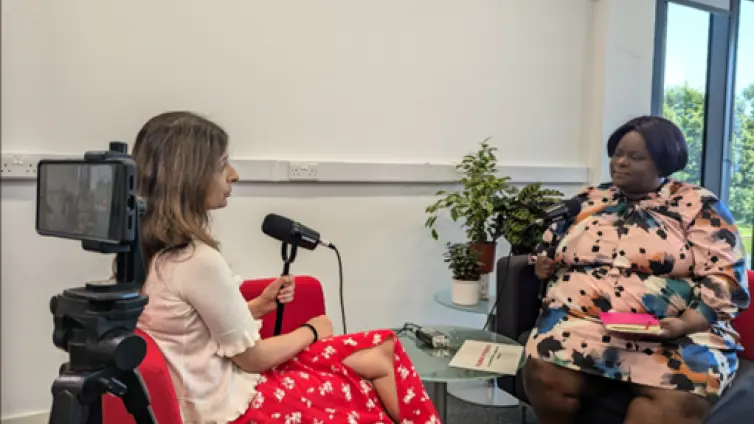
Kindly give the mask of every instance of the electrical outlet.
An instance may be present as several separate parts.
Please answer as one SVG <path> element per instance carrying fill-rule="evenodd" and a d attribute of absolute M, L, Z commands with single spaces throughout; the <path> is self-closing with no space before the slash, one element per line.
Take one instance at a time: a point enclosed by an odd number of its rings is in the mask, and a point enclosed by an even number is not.
<path fill-rule="evenodd" d="M 291 162 L 289 165 L 289 179 L 293 181 L 314 181 L 318 180 L 318 168 L 319 164 L 310 162 Z"/>
<path fill-rule="evenodd" d="M 41 158 L 37 155 L 11 154 L 2 155 L 2 171 L 0 175 L 4 178 L 23 179 L 36 178 L 37 172 L 37 164 Z"/>

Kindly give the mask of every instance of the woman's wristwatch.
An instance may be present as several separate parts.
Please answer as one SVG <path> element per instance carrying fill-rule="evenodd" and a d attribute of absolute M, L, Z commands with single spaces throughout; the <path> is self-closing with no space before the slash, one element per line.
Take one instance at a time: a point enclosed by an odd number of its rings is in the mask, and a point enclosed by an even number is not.
<path fill-rule="evenodd" d="M 314 336 L 314 339 L 312 343 L 317 342 L 318 340 L 318 333 L 314 326 L 308 323 L 304 323 L 301 327 L 305 327 L 309 328 L 312 332 Z"/>

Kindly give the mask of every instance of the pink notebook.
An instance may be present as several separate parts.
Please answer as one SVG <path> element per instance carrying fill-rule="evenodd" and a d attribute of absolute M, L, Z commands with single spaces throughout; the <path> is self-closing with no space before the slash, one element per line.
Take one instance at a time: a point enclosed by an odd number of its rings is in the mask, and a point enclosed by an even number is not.
<path fill-rule="evenodd" d="M 627 333 L 658 334 L 663 331 L 657 319 L 651 315 L 647 314 L 640 314 L 627 312 L 601 312 L 600 318 L 606 328 L 611 331 Z"/>

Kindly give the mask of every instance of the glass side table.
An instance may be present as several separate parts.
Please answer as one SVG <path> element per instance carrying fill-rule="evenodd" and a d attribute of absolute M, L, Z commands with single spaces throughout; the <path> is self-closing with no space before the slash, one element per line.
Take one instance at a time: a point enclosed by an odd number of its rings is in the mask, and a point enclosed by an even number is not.
<path fill-rule="evenodd" d="M 455 397 L 467 402 L 483 406 L 506 407 L 516 406 L 520 404 L 519 400 L 508 393 L 498 388 L 495 380 L 496 376 L 485 379 L 481 379 L 452 382 L 448 387 L 448 392 Z M 475 313 L 486 317 L 490 311 L 495 298 L 495 293 L 490 291 L 490 300 L 481 299 L 478 304 L 471 306 L 459 305 L 452 302 L 451 291 L 449 288 L 440 290 L 434 293 L 434 300 L 438 303 L 449 308 L 465 312 Z M 495 333 L 491 333 L 501 337 L 505 337 Z M 485 331 L 480 329 L 476 331 Z"/>
<path fill-rule="evenodd" d="M 489 313 L 491 301 L 482 298 L 476 305 L 470 306 L 460 305 L 453 303 L 451 295 L 451 289 L 443 289 L 445 290 L 440 290 L 434 293 L 434 300 L 444 306 L 457 310 L 485 315 Z M 492 302 L 494 302 L 493 298 Z"/>
<path fill-rule="evenodd" d="M 476 381 L 487 381 L 501 376 L 501 374 L 449 367 L 450 361 L 465 340 L 489 341 L 502 344 L 519 345 L 516 341 L 502 335 L 480 329 L 453 326 L 433 325 L 428 325 L 423 327 L 435 329 L 449 336 L 450 342 L 450 349 L 432 349 L 416 339 L 411 331 L 405 331 L 398 335 L 401 343 L 412 362 L 420 378 L 424 382 L 440 416 L 441 422 L 446 422 L 447 406 L 448 384 L 452 383 Z M 517 367 L 523 366 L 524 358 L 523 355 Z M 513 404 L 518 405 L 517 401 Z"/>

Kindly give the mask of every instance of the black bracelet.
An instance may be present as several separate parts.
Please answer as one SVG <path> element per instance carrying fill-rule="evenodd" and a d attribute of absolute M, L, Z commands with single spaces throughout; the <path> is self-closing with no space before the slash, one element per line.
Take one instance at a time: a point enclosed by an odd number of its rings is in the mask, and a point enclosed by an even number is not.
<path fill-rule="evenodd" d="M 318 333 L 314 326 L 308 323 L 304 323 L 301 327 L 305 327 L 309 328 L 312 332 L 314 336 L 314 341 L 311 343 L 318 341 Z"/>

